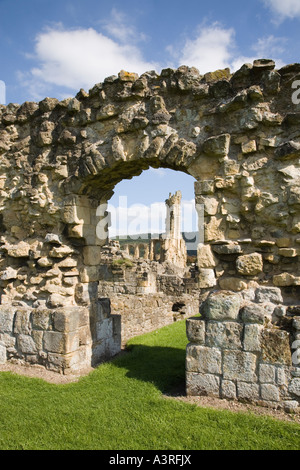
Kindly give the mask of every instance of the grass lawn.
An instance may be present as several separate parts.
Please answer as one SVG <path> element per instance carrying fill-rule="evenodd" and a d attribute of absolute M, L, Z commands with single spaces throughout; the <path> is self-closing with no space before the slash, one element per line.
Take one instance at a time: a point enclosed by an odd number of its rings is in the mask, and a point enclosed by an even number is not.
<path fill-rule="evenodd" d="M 181 321 L 156 332 L 136 338 L 130 342 L 130 352 L 109 363 L 104 364 L 78 382 L 65 385 L 52 385 L 41 380 L 17 376 L 7 372 L 0 373 L 0 449 L 63 450 L 81 449 L 116 450 L 225 450 L 272 449 L 277 450 L 300 449 L 300 425 L 274 420 L 268 417 L 259 417 L 249 414 L 207 409 L 163 397 L 162 393 L 167 392 L 184 382 L 185 350 L 186 345 L 185 322 Z"/>

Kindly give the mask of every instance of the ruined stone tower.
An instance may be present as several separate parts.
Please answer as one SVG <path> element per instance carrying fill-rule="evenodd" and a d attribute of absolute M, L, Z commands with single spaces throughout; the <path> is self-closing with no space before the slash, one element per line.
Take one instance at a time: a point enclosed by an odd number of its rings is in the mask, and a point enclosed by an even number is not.
<path fill-rule="evenodd" d="M 177 191 L 174 195 L 169 194 L 169 198 L 165 201 L 167 210 L 166 223 L 166 230 L 165 239 L 163 245 L 163 260 L 172 264 L 178 267 L 185 268 L 187 259 L 186 246 L 181 233 L 181 202 L 182 196 L 181 191 Z"/>

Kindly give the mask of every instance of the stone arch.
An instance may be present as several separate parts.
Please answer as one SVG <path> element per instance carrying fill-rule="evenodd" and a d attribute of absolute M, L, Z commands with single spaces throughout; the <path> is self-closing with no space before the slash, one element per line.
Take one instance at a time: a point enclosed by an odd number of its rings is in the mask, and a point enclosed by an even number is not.
<path fill-rule="evenodd" d="M 110 77 L 87 92 L 81 90 L 75 97 L 63 101 L 47 98 L 39 103 L 10 104 L 1 108 L 1 164 L 0 173 L 2 229 L 1 250 L 1 347 L 9 357 L 20 356 L 25 360 L 42 363 L 55 370 L 70 371 L 90 363 L 92 355 L 97 360 L 113 355 L 118 349 L 117 319 L 111 318 L 107 301 L 97 297 L 98 268 L 105 240 L 99 240 L 96 230 L 100 219 L 110 223 L 104 210 L 116 184 L 123 179 L 135 176 L 151 166 L 186 172 L 196 179 L 195 187 L 196 203 L 204 209 L 204 241 L 198 248 L 199 290 L 218 288 L 239 291 L 260 283 L 297 290 L 300 278 L 298 257 L 300 225 L 299 206 L 299 106 L 291 103 L 291 85 L 300 74 L 300 67 L 296 64 L 277 70 L 273 61 L 261 60 L 244 66 L 233 75 L 227 69 L 202 76 L 195 68 L 164 69 L 160 74 L 148 72 L 139 77 L 135 74 L 122 72 L 116 77 Z M 104 208 L 102 213 L 97 213 L 99 205 Z"/>

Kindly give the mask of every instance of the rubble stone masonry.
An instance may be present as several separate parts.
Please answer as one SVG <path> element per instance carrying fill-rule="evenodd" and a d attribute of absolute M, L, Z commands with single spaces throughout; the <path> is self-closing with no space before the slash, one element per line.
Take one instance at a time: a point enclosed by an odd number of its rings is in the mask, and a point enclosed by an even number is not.
<path fill-rule="evenodd" d="M 210 394 L 258 400 L 268 403 L 299 402 L 300 390 L 299 368 L 294 362 L 292 345 L 299 340 L 300 228 L 300 106 L 294 98 L 294 82 L 300 79 L 300 64 L 292 64 L 277 70 L 274 61 L 263 59 L 243 66 L 232 75 L 228 69 L 201 75 L 197 69 L 183 66 L 176 70 L 166 69 L 159 74 L 153 71 L 139 75 L 122 71 L 116 76 L 109 77 L 88 92 L 80 90 L 76 97 L 61 101 L 49 97 L 38 103 L 29 102 L 0 106 L 0 296 L 0 361 L 16 361 L 43 364 L 48 368 L 67 373 L 110 357 L 120 351 L 121 337 L 120 317 L 112 312 L 107 298 L 99 297 L 103 271 L 101 264 L 102 247 L 108 243 L 106 238 L 97 236 L 97 229 L 106 216 L 96 210 L 111 198 L 115 185 L 124 179 L 139 175 L 144 169 L 164 167 L 187 173 L 195 177 L 195 196 L 197 205 L 204 208 L 204 241 L 198 248 L 198 298 L 201 304 L 202 318 L 188 322 L 191 345 L 187 348 L 187 390 L 189 394 Z"/>

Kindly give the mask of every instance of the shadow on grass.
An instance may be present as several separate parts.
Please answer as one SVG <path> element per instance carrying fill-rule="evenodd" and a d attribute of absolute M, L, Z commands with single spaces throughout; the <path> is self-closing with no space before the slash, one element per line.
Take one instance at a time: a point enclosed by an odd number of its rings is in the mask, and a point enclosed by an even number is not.
<path fill-rule="evenodd" d="M 114 365 L 127 369 L 127 377 L 136 379 L 154 384 L 161 392 L 171 394 L 176 394 L 176 390 L 185 393 L 185 350 L 176 348 L 155 346 L 148 346 L 141 344 L 129 345 L 128 354 L 115 360 Z"/>

